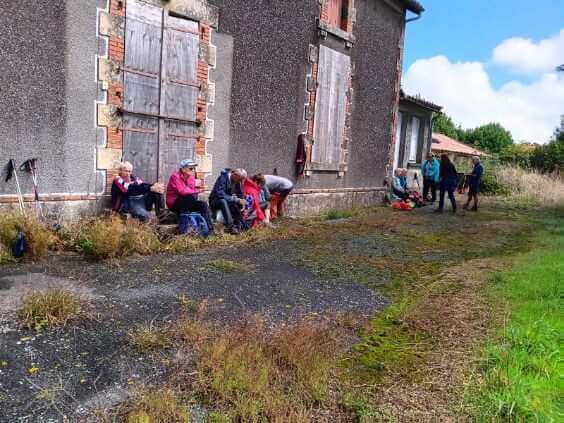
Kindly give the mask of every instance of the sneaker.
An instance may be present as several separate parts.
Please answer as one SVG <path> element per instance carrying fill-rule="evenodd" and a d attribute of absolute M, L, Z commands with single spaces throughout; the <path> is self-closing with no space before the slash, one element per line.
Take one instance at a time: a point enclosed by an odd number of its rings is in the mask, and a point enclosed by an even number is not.
<path fill-rule="evenodd" d="M 240 234 L 240 230 L 235 226 L 230 226 L 232 227 L 227 228 L 227 233 L 234 235 L 238 235 Z"/>

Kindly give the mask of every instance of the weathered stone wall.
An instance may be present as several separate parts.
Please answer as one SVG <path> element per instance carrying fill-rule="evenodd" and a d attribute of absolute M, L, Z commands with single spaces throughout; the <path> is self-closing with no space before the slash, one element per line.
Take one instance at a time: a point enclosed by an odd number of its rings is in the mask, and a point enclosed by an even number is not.
<path fill-rule="evenodd" d="M 291 194 L 287 199 L 286 210 L 287 215 L 301 217 L 321 214 L 330 210 L 337 209 L 348 209 L 369 206 L 381 203 L 383 199 L 384 189 L 375 189 L 355 190 L 344 190 L 332 192 L 329 190 L 318 192 L 306 190 L 299 190 Z"/>

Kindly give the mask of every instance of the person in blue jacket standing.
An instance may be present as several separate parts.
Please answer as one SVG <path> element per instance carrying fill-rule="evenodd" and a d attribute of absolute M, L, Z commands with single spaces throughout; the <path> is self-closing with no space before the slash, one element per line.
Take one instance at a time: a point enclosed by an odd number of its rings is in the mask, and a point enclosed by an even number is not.
<path fill-rule="evenodd" d="M 478 196 L 480 183 L 484 170 L 479 156 L 473 156 L 472 161 L 474 166 L 472 172 L 469 176 L 469 185 L 468 198 L 467 203 L 462 207 L 467 210 L 473 198 L 474 201 L 474 205 L 471 210 L 476 212 L 478 209 Z"/>
<path fill-rule="evenodd" d="M 440 180 L 440 167 L 439 162 L 432 153 L 428 153 L 427 160 L 425 160 L 422 165 L 423 185 L 423 198 L 425 201 L 429 201 L 428 198 L 429 191 L 431 191 L 431 203 L 434 203 L 436 200 L 436 192 L 437 186 Z"/>
<path fill-rule="evenodd" d="M 444 201 L 445 193 L 448 193 L 449 199 L 451 203 L 453 213 L 456 213 L 457 207 L 454 192 L 456 187 L 457 177 L 457 172 L 454 165 L 446 154 L 441 154 L 440 173 L 440 192 L 439 207 L 434 211 L 442 214 L 444 206 Z"/>

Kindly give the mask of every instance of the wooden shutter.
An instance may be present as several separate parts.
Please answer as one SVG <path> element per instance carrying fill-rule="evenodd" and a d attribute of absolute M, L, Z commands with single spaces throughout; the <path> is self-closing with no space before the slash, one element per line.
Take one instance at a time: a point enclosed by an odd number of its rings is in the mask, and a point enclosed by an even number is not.
<path fill-rule="evenodd" d="M 132 162 L 134 166 L 134 173 L 149 182 L 159 180 L 166 183 L 171 173 L 176 170 L 180 160 L 187 158 L 195 159 L 197 101 L 200 90 L 197 73 L 199 53 L 199 23 L 167 15 L 163 9 L 133 0 L 127 1 L 124 77 L 124 159 Z"/>
<path fill-rule="evenodd" d="M 123 158 L 133 164 L 135 175 L 148 182 L 155 182 L 158 178 L 158 120 L 159 108 L 162 37 L 162 9 L 133 0 L 129 0 L 127 5 L 126 20 L 124 79 L 124 114 L 123 125 L 124 137 Z"/>
<path fill-rule="evenodd" d="M 342 10 L 343 4 L 343 0 L 327 0 L 327 5 L 328 11 L 327 9 L 329 24 L 340 29 L 341 25 Z"/>
<path fill-rule="evenodd" d="M 165 15 L 162 75 L 161 108 L 162 119 L 160 125 L 160 175 L 165 182 L 177 168 L 179 161 L 183 159 L 195 159 L 195 146 L 197 135 L 196 118 L 197 104 L 200 88 L 197 75 L 199 52 L 199 26 L 197 22 Z"/>
<path fill-rule="evenodd" d="M 344 135 L 346 97 L 348 85 L 350 78 L 350 57 L 321 45 L 319 54 L 318 71 L 318 84 L 316 100 L 314 127 L 314 144 L 312 154 L 312 162 L 322 164 L 329 165 L 328 170 L 337 170 L 341 160 L 341 147 Z"/>

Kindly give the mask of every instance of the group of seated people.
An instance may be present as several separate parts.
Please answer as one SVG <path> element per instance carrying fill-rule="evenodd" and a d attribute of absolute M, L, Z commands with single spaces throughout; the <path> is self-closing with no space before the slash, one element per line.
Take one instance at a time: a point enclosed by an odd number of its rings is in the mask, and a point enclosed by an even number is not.
<path fill-rule="evenodd" d="M 274 175 L 257 174 L 249 178 L 245 169 L 224 169 L 217 179 L 209 196 L 209 202 L 201 201 L 199 197 L 203 190 L 203 181 L 197 178 L 197 162 L 186 158 L 179 163 L 178 170 L 171 175 L 165 190 L 164 184 L 158 182 L 150 184 L 133 175 L 133 165 L 128 162 L 121 163 L 118 168 L 118 173 L 113 182 L 111 192 L 113 211 L 122 214 L 128 214 L 142 221 L 149 221 L 153 207 L 158 218 L 165 210 L 164 196 L 166 191 L 166 208 L 178 215 L 186 213 L 199 213 L 206 221 L 210 233 L 214 233 L 214 218 L 220 215 L 228 233 L 236 234 L 261 224 L 271 226 L 271 220 L 284 215 L 284 202 L 295 186 L 289 179 Z"/>

